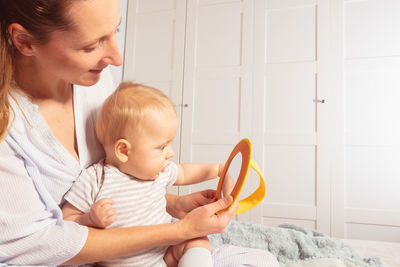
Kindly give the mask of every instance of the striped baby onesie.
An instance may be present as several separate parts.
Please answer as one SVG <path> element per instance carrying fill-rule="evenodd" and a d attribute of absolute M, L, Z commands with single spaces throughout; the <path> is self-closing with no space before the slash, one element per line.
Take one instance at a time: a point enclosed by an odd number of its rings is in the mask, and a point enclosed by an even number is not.
<path fill-rule="evenodd" d="M 83 171 L 70 190 L 65 196 L 65 199 L 78 209 L 86 213 L 90 211 L 90 207 L 97 201 L 103 198 L 109 198 L 115 200 L 114 208 L 117 216 L 117 220 L 107 228 L 114 228 L 144 225 L 151 225 L 167 223 L 171 222 L 171 217 L 166 211 L 166 202 L 165 195 L 167 186 L 173 185 L 177 177 L 178 169 L 176 164 L 171 162 L 164 172 L 160 173 L 158 178 L 153 181 L 143 181 L 123 173 L 113 166 L 104 164 L 102 160 Z M 167 247 L 156 247 L 139 252 L 136 254 L 107 261 L 100 264 L 110 266 L 165 266 L 163 259 Z"/>

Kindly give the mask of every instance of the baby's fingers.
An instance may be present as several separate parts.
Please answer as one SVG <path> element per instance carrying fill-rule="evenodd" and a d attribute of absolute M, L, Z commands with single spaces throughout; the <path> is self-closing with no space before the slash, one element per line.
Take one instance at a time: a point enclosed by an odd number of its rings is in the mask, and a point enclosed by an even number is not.
<path fill-rule="evenodd" d="M 105 219 L 104 224 L 105 222 L 105 227 L 109 226 L 110 225 L 114 222 L 116 221 L 117 217 L 115 214 L 110 216 L 109 216 Z"/>
<path fill-rule="evenodd" d="M 104 198 L 99 200 L 93 205 L 100 206 L 110 205 L 112 206 L 115 202 L 114 200 L 106 198 Z"/>

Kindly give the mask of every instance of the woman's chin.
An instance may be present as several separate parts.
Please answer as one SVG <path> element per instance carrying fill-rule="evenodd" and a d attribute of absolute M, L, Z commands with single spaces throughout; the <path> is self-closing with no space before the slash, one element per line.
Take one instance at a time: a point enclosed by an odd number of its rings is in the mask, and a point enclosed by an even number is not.
<path fill-rule="evenodd" d="M 91 86 L 95 85 L 100 79 L 101 78 L 101 74 L 100 73 L 98 74 L 88 73 L 88 75 L 86 75 L 79 80 L 79 82 L 75 83 L 73 84 L 75 84 L 88 87 Z"/>

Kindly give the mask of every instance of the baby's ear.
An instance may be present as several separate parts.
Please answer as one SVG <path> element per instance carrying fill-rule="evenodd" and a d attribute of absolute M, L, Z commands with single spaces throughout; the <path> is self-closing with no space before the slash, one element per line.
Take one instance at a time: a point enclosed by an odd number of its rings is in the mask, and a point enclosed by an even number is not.
<path fill-rule="evenodd" d="M 114 152 L 119 161 L 124 163 L 128 161 L 129 156 L 129 152 L 131 148 L 131 146 L 130 142 L 125 139 L 120 139 L 116 141 L 114 145 Z"/>

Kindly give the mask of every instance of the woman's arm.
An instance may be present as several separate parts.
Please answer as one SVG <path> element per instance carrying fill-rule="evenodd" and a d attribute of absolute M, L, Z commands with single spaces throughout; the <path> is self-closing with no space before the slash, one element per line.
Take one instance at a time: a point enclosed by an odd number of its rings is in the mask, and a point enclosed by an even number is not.
<path fill-rule="evenodd" d="M 0 223 L 1 227 L 0 242 L 0 263 L 15 265 L 31 266 L 35 265 L 48 266 L 55 266 L 72 257 L 77 254 L 85 242 L 88 231 L 87 227 L 81 226 L 72 222 L 63 222 L 61 211 L 57 204 L 49 193 L 45 191 L 45 187 L 40 179 L 36 180 L 29 176 L 27 169 L 29 168 L 33 171 L 37 171 L 29 160 L 25 160 L 15 152 L 16 146 L 12 149 L 5 140 L 0 145 Z"/>
<path fill-rule="evenodd" d="M 86 213 L 80 210 L 73 205 L 67 201 L 65 205 L 62 207 L 63 217 L 64 220 L 73 221 L 78 223 L 82 225 L 99 228 L 104 228 L 110 225 L 116 221 L 116 215 L 115 210 L 111 207 L 115 202 L 111 199 L 103 198 L 94 203 L 90 209 L 90 211 Z"/>
<path fill-rule="evenodd" d="M 162 225 L 103 230 L 85 227 L 73 222 L 62 221 L 62 212 L 49 193 L 47 196 L 40 181 L 34 181 L 27 172 L 27 167 L 33 168 L 30 162 L 22 159 L 3 141 L 0 145 L 0 186 L 1 190 L 0 199 L 0 223 L 1 227 L 0 242 L 0 262 L 12 265 L 38 265 L 55 266 L 63 263 L 74 264 L 83 264 L 125 255 L 156 246 L 176 244 L 185 240 L 213 233 L 222 232 L 236 210 L 232 209 L 225 213 L 215 215 L 216 211 L 226 208 L 231 199 L 222 200 L 196 209 L 189 213 L 181 221 Z M 177 207 L 173 210 L 179 210 L 181 205 L 178 197 L 174 202 Z M 38 188 L 42 190 L 43 195 L 39 195 Z"/>
<path fill-rule="evenodd" d="M 151 226 L 140 226 L 125 228 L 118 228 L 102 230 L 90 228 L 86 242 L 83 248 L 75 257 L 64 263 L 68 265 L 101 261 L 134 253 L 149 248 L 156 246 L 165 246 L 177 244 L 186 240 L 214 233 L 220 233 L 225 230 L 231 218 L 237 209 L 237 205 L 233 205 L 229 210 L 220 214 L 216 215 L 217 211 L 227 208 L 232 201 L 232 197 L 228 196 L 211 204 L 196 208 L 187 214 L 182 220 L 171 223 Z"/>

